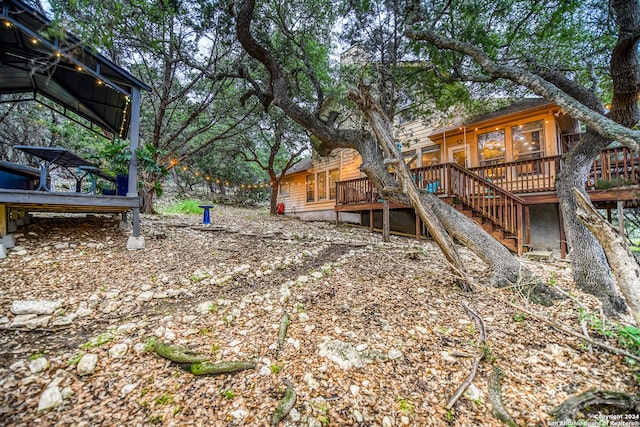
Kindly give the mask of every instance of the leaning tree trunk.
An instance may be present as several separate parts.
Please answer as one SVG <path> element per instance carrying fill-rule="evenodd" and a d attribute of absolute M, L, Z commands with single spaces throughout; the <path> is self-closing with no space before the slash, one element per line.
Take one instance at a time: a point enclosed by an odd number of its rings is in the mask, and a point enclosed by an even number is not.
<path fill-rule="evenodd" d="M 379 147 L 377 156 L 372 156 L 378 146 L 373 139 L 368 141 L 371 146 L 365 150 L 360 147 L 359 151 L 363 159 L 361 169 L 369 178 L 378 191 L 390 200 L 400 203 L 409 204 L 416 209 L 427 228 L 451 265 L 456 274 L 461 275 L 466 271 L 451 238 L 446 232 L 470 249 L 491 267 L 493 273 L 486 282 L 491 285 L 500 286 L 517 283 L 521 271 L 520 263 L 509 251 L 476 223 L 432 194 L 420 192 L 413 181 L 409 169 L 395 145 L 390 129 L 390 121 L 379 105 L 371 97 L 368 88 L 362 85 L 357 89 L 353 89 L 350 94 L 351 99 L 356 102 L 367 118 L 377 140 L 383 148 L 387 157 L 386 162 L 394 164 L 396 175 L 403 186 L 399 189 L 384 166 L 386 160 L 380 158 Z"/>

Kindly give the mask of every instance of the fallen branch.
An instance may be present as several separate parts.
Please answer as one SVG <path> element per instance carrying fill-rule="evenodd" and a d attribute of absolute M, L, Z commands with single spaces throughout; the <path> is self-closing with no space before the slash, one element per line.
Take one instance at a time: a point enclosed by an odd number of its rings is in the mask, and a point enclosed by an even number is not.
<path fill-rule="evenodd" d="M 270 420 L 270 425 L 273 427 L 277 426 L 289 413 L 294 406 L 296 402 L 297 396 L 292 384 L 285 380 L 285 383 L 287 386 L 284 397 L 280 400 L 275 410 L 272 414 Z"/>
<path fill-rule="evenodd" d="M 590 390 L 580 394 L 570 397 L 551 411 L 555 421 L 569 421 L 577 423 L 582 418 L 590 406 L 592 409 L 605 407 L 609 414 L 636 414 L 640 413 L 640 395 L 633 395 L 611 391 L 602 391 Z M 599 413 L 595 411 L 593 421 L 598 421 L 595 415 Z M 620 418 L 622 423 L 626 418 Z M 629 420 L 638 420 L 633 418 L 629 418 Z"/>
<path fill-rule="evenodd" d="M 510 427 L 517 427 L 517 424 L 505 409 L 502 403 L 501 381 L 504 376 L 504 371 L 499 366 L 495 365 L 492 372 L 489 382 L 489 389 L 488 398 L 489 402 L 492 406 L 492 415 L 505 424 Z"/>
<path fill-rule="evenodd" d="M 280 324 L 278 334 L 278 349 L 282 349 L 284 345 L 286 337 L 287 330 L 290 323 L 290 320 L 289 315 L 285 313 L 282 317 L 280 321 Z"/>
<path fill-rule="evenodd" d="M 601 348 L 618 355 L 624 356 L 637 361 L 640 362 L 640 356 L 636 355 L 624 350 L 585 336 L 560 323 L 547 319 L 523 307 L 510 302 L 491 292 L 490 295 L 497 300 L 502 302 L 512 307 L 524 312 L 530 316 L 550 326 L 558 331 L 582 340 L 588 343 Z"/>
<path fill-rule="evenodd" d="M 472 382 L 476 376 L 479 364 L 484 357 L 484 351 L 480 356 L 476 357 L 470 373 L 460 386 L 458 387 L 445 406 L 447 410 L 450 410 L 455 404 Z M 486 346 L 486 334 L 484 324 L 480 316 L 472 310 L 463 302 L 462 306 L 465 312 L 477 323 L 480 334 L 480 342 L 482 346 Z"/>
<path fill-rule="evenodd" d="M 190 368 L 190 372 L 195 375 L 219 374 L 236 372 L 255 368 L 256 365 L 255 361 L 233 361 L 229 362 L 207 363 L 208 362 L 191 364 Z"/>
<path fill-rule="evenodd" d="M 173 362 L 185 364 L 189 364 L 205 362 L 208 358 L 202 356 L 195 352 L 189 350 L 182 346 L 170 346 L 165 344 L 159 340 L 155 340 L 153 346 L 153 350 L 160 356 Z"/>
<path fill-rule="evenodd" d="M 476 376 L 479 364 L 483 357 L 481 356 L 475 359 L 472 369 L 470 373 L 462 384 L 458 387 L 454 393 L 448 401 L 445 407 L 448 410 L 452 409 L 455 404 L 472 382 Z"/>

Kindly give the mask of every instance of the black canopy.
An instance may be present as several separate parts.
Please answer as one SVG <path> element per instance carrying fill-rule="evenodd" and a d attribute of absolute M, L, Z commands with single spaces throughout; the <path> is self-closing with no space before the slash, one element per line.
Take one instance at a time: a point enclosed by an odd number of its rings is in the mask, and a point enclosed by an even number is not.
<path fill-rule="evenodd" d="M 27 4 L 19 0 L 0 0 L 0 94 L 30 93 L 43 95 L 116 136 L 126 138 L 129 131 L 132 110 L 130 105 L 133 88 L 149 90 L 148 86 L 106 58 L 87 47 L 71 34 L 67 33 L 64 38 L 55 38 L 44 36 L 46 28 L 51 25 L 51 21 Z"/>

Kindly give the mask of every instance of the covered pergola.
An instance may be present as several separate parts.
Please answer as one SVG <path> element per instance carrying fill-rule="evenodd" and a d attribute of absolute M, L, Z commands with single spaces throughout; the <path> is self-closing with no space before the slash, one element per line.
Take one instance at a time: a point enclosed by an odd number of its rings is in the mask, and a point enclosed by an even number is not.
<path fill-rule="evenodd" d="M 34 211 L 107 213 L 114 212 L 133 212 L 133 239 L 140 239 L 139 215 L 141 202 L 137 192 L 137 160 L 135 154 L 139 144 L 140 110 L 141 90 L 151 90 L 148 86 L 114 63 L 60 28 L 56 28 L 48 18 L 21 0 L 0 0 L 0 103 L 27 101 L 37 102 L 62 114 L 108 139 L 118 138 L 129 139 L 132 154 L 129 166 L 128 190 L 126 196 L 100 196 L 84 194 L 0 189 L 0 238 L 7 233 L 7 224 L 13 213 Z"/>

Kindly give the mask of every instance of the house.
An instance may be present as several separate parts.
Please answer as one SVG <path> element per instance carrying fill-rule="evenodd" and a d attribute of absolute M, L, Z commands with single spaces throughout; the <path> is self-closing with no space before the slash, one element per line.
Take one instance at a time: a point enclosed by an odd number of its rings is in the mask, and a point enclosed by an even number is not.
<path fill-rule="evenodd" d="M 404 123 L 399 127 L 398 138 L 401 142 L 404 158 L 415 158 L 411 166 L 416 183 L 421 189 L 434 193 L 475 220 L 508 248 L 520 254 L 526 247 L 559 251 L 563 257 L 567 250 L 554 180 L 562 167 L 561 157 L 580 139 L 582 125 L 554 104 L 540 98 L 525 98 L 493 112 L 480 116 L 460 125 L 431 131 L 417 123 Z M 368 224 L 372 230 L 382 226 L 382 204 L 367 178 L 356 172 L 359 159 L 356 155 L 351 161 L 330 164 L 331 160 L 313 161 L 296 172 L 299 182 L 307 182 L 308 195 L 316 191 L 316 177 L 329 167 L 338 168 L 334 208 L 337 219 L 355 221 L 353 214 L 357 214 L 361 225 Z M 637 205 L 640 188 L 640 156 L 623 147 L 612 147 L 603 151 L 593 164 L 586 187 L 595 206 L 610 211 Z M 420 236 L 425 233 L 412 208 L 405 206 L 392 206 L 390 221 L 391 229 Z M 295 206 L 295 214 L 304 217 L 318 201 L 309 202 L 292 193 L 288 204 Z M 328 209 L 334 199 L 329 198 L 323 206 Z"/>

